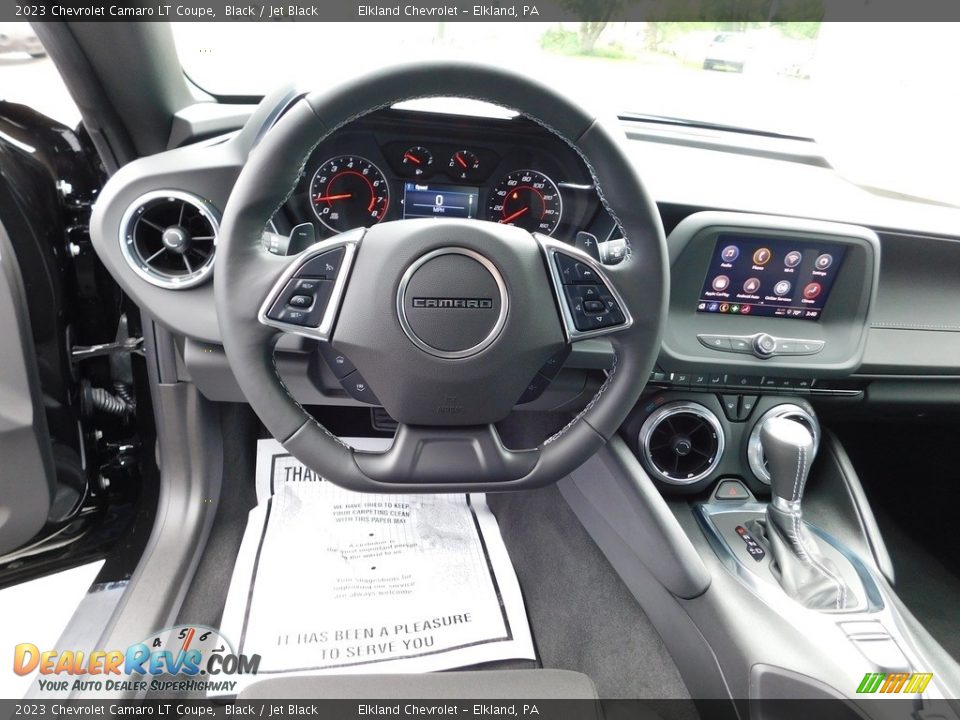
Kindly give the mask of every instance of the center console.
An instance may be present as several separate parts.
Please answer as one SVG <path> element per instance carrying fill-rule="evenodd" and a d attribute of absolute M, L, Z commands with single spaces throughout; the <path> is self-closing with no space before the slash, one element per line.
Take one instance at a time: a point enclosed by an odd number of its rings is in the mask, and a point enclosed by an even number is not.
<path fill-rule="evenodd" d="M 728 213 L 699 213 L 681 221 L 669 238 L 672 268 L 670 305 L 661 354 L 645 395 L 603 456 L 560 484 L 561 492 L 655 622 L 670 630 L 663 639 L 694 670 L 685 679 L 698 693 L 762 699 L 767 697 L 860 699 L 885 677 L 918 708 L 950 692 L 952 667 L 895 596 L 890 561 L 860 483 L 835 437 L 821 428 L 814 406 L 823 399 L 862 393 L 853 374 L 861 363 L 878 279 L 879 243 L 872 231 L 854 226 Z M 629 533 L 611 534 L 608 527 L 630 527 Z M 722 688 L 708 685 L 712 676 L 722 676 Z"/>

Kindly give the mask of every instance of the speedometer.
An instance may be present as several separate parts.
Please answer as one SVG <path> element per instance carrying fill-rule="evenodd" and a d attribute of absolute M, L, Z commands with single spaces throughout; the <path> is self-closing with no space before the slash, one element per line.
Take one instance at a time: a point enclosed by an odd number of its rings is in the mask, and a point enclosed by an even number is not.
<path fill-rule="evenodd" d="M 359 227 L 369 227 L 381 221 L 386 214 L 389 204 L 389 189 L 383 172 L 371 162 L 359 156 L 345 155 L 326 160 L 315 173 L 310 184 L 310 195 L 311 205 L 319 220 L 333 232 L 341 232 Z"/>
<path fill-rule="evenodd" d="M 496 185 L 491 194 L 487 214 L 487 219 L 494 222 L 518 226 L 530 232 L 537 232 L 550 235 L 557 229 L 562 213 L 562 201 L 556 184 L 545 174 L 534 170 L 517 170 L 507 175 Z"/>

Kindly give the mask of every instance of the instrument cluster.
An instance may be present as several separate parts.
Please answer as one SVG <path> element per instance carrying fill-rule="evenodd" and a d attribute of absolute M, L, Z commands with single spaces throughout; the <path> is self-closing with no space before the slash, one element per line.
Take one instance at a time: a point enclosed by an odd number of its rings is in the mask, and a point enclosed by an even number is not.
<path fill-rule="evenodd" d="M 522 119 L 510 121 L 509 132 L 496 132 L 496 125 L 468 128 L 462 118 L 408 118 L 394 114 L 388 123 L 382 113 L 360 121 L 325 140 L 311 155 L 286 209 L 291 225 L 314 222 L 320 237 L 328 237 L 358 227 L 370 227 L 384 221 L 424 217 L 474 219 L 518 226 L 528 231 L 570 240 L 596 215 L 600 205 L 588 173 L 574 152 L 543 129 Z M 516 122 L 525 123 L 518 134 Z"/>

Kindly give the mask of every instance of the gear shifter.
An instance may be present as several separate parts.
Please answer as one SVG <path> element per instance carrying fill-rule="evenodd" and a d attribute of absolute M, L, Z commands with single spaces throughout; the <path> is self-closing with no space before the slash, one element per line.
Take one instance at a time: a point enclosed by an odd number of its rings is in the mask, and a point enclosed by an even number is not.
<path fill-rule="evenodd" d="M 760 439 L 770 473 L 773 498 L 766 511 L 766 534 L 770 545 L 774 571 L 787 594 L 808 608 L 822 610 L 840 610 L 857 606 L 858 599 L 832 561 L 824 556 L 817 542 L 802 520 L 801 503 L 810 468 L 815 454 L 813 437 L 809 430 L 799 422 L 783 417 L 773 417 L 766 421 L 760 431 Z"/>

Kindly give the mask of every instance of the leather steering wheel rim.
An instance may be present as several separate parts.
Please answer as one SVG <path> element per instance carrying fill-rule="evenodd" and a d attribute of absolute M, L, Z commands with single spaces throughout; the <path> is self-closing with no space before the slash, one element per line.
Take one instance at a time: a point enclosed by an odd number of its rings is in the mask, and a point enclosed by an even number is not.
<path fill-rule="evenodd" d="M 658 354 L 668 298 L 668 255 L 660 217 L 619 140 L 594 117 L 551 88 L 504 69 L 465 63 L 419 63 L 392 67 L 326 91 L 309 95 L 292 105 L 252 151 L 235 184 L 222 218 L 214 282 L 219 325 L 228 362 L 247 400 L 271 434 L 308 467 L 335 484 L 355 490 L 381 492 L 459 492 L 527 489 L 555 482 L 587 460 L 614 434 L 639 398 Z M 408 458 L 420 458 L 402 472 L 391 473 L 383 459 L 350 448 L 311 417 L 289 392 L 275 366 L 274 349 L 280 333 L 257 321 L 258 309 L 292 260 L 265 252 L 261 242 L 263 227 L 287 199 L 315 146 L 338 129 L 367 114 L 412 98 L 457 97 L 486 101 L 525 115 L 561 139 L 580 155 L 589 170 L 602 203 L 617 224 L 628 246 L 625 258 L 618 265 L 602 267 L 607 279 L 615 288 L 633 319 L 630 327 L 609 336 L 615 352 L 615 361 L 599 391 L 571 422 L 524 457 L 497 458 L 504 451 L 493 428 L 447 428 L 460 443 L 431 443 L 417 434 L 423 429 L 401 426 L 394 445 L 409 441 Z M 465 471 L 459 473 L 456 459 L 447 478 L 425 467 L 435 449 L 440 448 L 439 458 L 464 458 Z M 397 89 L 417 88 L 412 96 Z"/>

